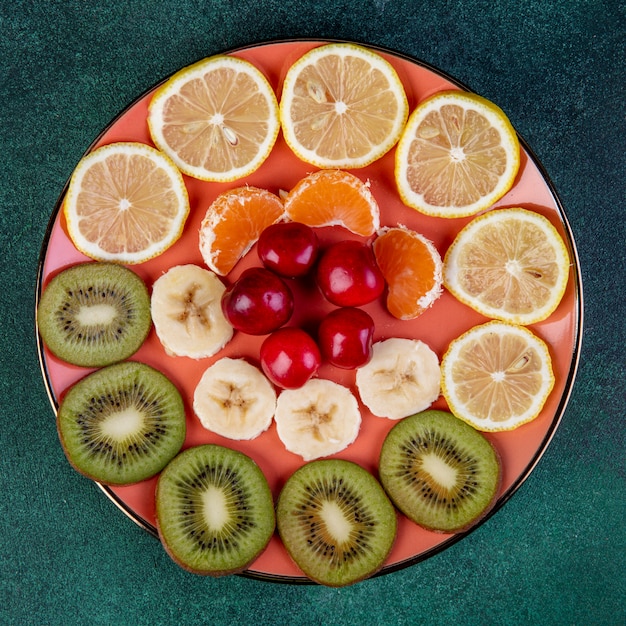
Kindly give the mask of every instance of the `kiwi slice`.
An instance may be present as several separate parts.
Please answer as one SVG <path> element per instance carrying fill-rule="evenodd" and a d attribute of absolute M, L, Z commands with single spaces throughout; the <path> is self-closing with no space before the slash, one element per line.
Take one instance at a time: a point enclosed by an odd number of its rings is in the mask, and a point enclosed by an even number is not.
<path fill-rule="evenodd" d="M 143 363 L 127 361 L 102 368 L 87 376 L 72 386 L 61 401 L 57 416 L 57 425 L 60 439 L 68 460 L 79 472 L 96 481 L 112 485 L 132 484 L 154 476 L 180 451 L 186 435 L 185 409 L 180 393 L 171 381 L 158 371 Z"/>
<path fill-rule="evenodd" d="M 162 543 L 172 559 L 186 570 L 199 574 L 221 576 L 240 572 L 246 569 L 266 547 L 275 530 L 274 503 L 268 483 L 259 467 L 251 458 L 240 452 L 215 444 L 205 444 L 189 448 L 177 456 L 163 471 L 159 477 L 156 492 L 156 510 L 157 526 Z"/>
<path fill-rule="evenodd" d="M 479 432 L 450 413 L 444 411 L 428 410 L 403 419 L 392 428 L 383 442 L 379 463 L 379 476 L 383 486 L 398 509 L 414 522 L 427 529 L 444 532 L 455 532 L 468 529 L 484 516 L 494 504 L 501 482 L 501 466 L 499 456 L 491 443 Z"/>
<path fill-rule="evenodd" d="M 281 491 L 277 505 L 277 526 L 282 541 L 294 561 L 307 576 L 318 583 L 335 587 L 345 586 L 367 578 L 379 570 L 390 552 L 396 536 L 397 518 L 395 510 L 378 481 L 365 469 L 350 461 L 335 459 L 323 459 L 305 464 L 291 475 Z"/>
<path fill-rule="evenodd" d="M 100 367 L 124 360 L 136 352 L 145 340 L 151 327 L 150 300 L 146 285 L 137 274 L 123 266 L 110 263 L 88 262 L 73 266 L 59 273 L 52 279 L 43 292 L 37 308 L 37 323 L 42 340 L 54 355 L 69 363 L 85 367 Z"/>

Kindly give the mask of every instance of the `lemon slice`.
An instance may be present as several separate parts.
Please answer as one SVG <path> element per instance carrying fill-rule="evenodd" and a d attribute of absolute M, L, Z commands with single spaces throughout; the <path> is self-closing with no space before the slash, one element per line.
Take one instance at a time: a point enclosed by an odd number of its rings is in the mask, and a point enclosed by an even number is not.
<path fill-rule="evenodd" d="M 219 55 L 202 60 L 177 72 L 155 92 L 149 106 L 148 125 L 154 143 L 169 156 L 185 174 L 202 180 L 224 182 L 238 179 L 253 173 L 268 157 L 276 140 L 280 127 L 276 96 L 270 84 L 261 71 L 248 61 L 232 56 Z"/>
<path fill-rule="evenodd" d="M 459 91 L 446 91 L 438 93 L 419 104 L 410 116 L 397 147 L 395 173 L 398 190 L 404 203 L 428 215 L 450 218 L 473 215 L 491 206 L 511 188 L 519 168 L 520 150 L 518 138 L 510 122 L 502 110 L 493 103 L 475 94 Z"/>
<path fill-rule="evenodd" d="M 510 208 L 491 211 L 474 219 L 459 232 L 446 254 L 444 260 L 444 285 L 458 299 L 485 316 L 525 325 L 535 323 L 549 317 L 559 304 L 564 294 L 569 277 L 570 259 L 563 240 L 549 220 L 540 214 L 520 208 Z"/>
<path fill-rule="evenodd" d="M 280 105 L 280 115 L 283 132 L 286 141 L 298 158 L 320 168 L 358 168 L 366 166 L 381 157 L 397 143 L 408 115 L 408 105 L 404 88 L 394 68 L 379 54 L 358 45 L 343 43 L 321 45 L 306 53 L 291 66 L 285 77 Z"/>
<path fill-rule="evenodd" d="M 501 431 L 513 429 L 534 419 L 540 412 L 554 385 L 554 378 L 549 351 L 545 343 L 526 328 L 499 321 L 492 321 L 471 329 L 450 343 L 441 363 L 442 377 L 442 392 L 450 409 L 455 415 L 481 431 Z"/>
<path fill-rule="evenodd" d="M 130 142 L 121 142 L 103 146 L 85 156 L 78 164 L 73 173 L 64 205 L 64 211 L 69 235 L 77 249 L 93 259 L 131 264 L 141 263 L 162 253 L 180 237 L 189 211 L 188 195 L 181 173 L 167 156 L 145 144 Z"/>

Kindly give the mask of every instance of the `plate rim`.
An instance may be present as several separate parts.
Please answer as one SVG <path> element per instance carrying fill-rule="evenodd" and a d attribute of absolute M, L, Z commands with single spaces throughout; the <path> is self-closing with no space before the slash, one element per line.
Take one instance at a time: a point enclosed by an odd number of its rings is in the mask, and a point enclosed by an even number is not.
<path fill-rule="evenodd" d="M 566 244 L 572 258 L 574 289 L 574 306 L 573 351 L 562 394 L 549 427 L 535 453 L 518 477 L 499 497 L 491 510 L 477 523 L 467 530 L 453 535 L 435 546 L 419 554 L 392 564 L 384 565 L 372 578 L 377 577 L 411 567 L 444 551 L 471 534 L 502 509 L 530 476 L 547 450 L 563 418 L 572 393 L 581 357 L 584 320 L 584 302 L 581 267 L 573 231 L 558 192 L 546 169 L 526 140 L 515 129 L 520 145 L 537 169 L 553 198 L 558 215 L 566 235 Z M 349 43 L 363 46 L 417 65 L 434 73 L 467 92 L 476 93 L 471 87 L 438 67 L 422 59 L 386 46 L 350 39 L 315 37 L 293 37 L 258 41 L 231 48 L 226 48 L 202 56 L 197 60 L 221 54 L 232 54 L 262 47 L 280 44 L 331 43 Z M 38 258 L 35 291 L 35 311 L 34 326 L 39 364 L 46 392 L 56 417 L 59 405 L 53 389 L 45 358 L 44 345 L 38 328 L 37 309 L 43 289 L 44 268 L 51 235 L 68 189 L 72 173 L 70 173 L 55 203 L 45 231 Z M 92 151 L 101 139 L 122 116 L 150 93 L 164 83 L 182 68 L 178 68 L 146 89 L 120 110 L 103 128 L 84 151 L 78 161 Z M 157 528 L 134 511 L 109 487 L 97 481 L 92 481 L 118 509 L 145 531 L 158 538 Z M 258 571 L 252 567 L 237 575 L 243 577 L 274 583 L 316 585 L 314 581 L 305 576 L 291 576 Z"/>

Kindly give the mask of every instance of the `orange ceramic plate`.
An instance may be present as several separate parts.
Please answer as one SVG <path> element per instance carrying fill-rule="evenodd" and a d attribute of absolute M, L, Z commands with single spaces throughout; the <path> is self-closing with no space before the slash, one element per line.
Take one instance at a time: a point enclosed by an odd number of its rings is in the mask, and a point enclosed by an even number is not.
<path fill-rule="evenodd" d="M 557 194 L 540 164 L 523 141 L 521 168 L 513 188 L 496 206 L 520 206 L 542 213 L 555 225 L 568 245 L 572 263 L 567 291 L 557 311 L 546 320 L 531 328 L 550 345 L 556 378 L 555 387 L 539 418 L 515 431 L 487 435 L 496 446 L 503 460 L 503 482 L 495 511 L 501 507 L 528 476 L 547 447 L 563 415 L 573 384 L 580 352 L 582 329 L 582 290 L 578 260 L 572 233 Z M 284 450 L 274 426 L 252 442 L 236 442 L 223 439 L 203 429 L 191 409 L 194 389 L 202 374 L 214 359 L 199 360 L 167 356 L 153 331 L 133 359 L 150 364 L 169 376 L 182 392 L 188 408 L 186 446 L 212 442 L 236 448 L 252 457 L 262 468 L 276 497 L 286 478 L 303 463 L 300 458 Z M 160 257 L 132 268 L 150 285 L 169 267 L 184 263 L 203 264 L 198 247 L 198 229 L 208 206 L 221 191 L 246 183 L 272 190 L 289 189 L 313 168 L 293 156 L 281 136 L 269 158 L 251 177 L 225 184 L 203 182 L 186 177 L 192 211 L 181 239 Z M 404 323 L 391 317 L 378 302 L 366 307 L 376 320 L 376 340 L 393 336 L 422 339 L 441 357 L 451 340 L 485 319 L 446 293 L 418 319 Z M 457 233 L 471 218 L 447 220 L 422 215 L 402 204 L 395 189 L 392 151 L 377 162 L 353 173 L 371 181 L 371 189 L 381 207 L 381 226 L 406 225 L 431 239 L 443 255 Z M 442 534 L 423 530 L 404 517 L 400 518 L 397 542 L 382 571 L 388 572 L 419 562 L 462 538 L 464 534 Z M 463 85 L 431 66 L 387 50 L 377 49 L 396 69 L 405 87 L 412 111 L 418 102 L 438 91 L 452 88 L 465 89 Z M 70 265 L 87 260 L 70 242 L 62 215 L 64 190 L 54 209 L 42 249 L 37 288 L 37 296 L 56 272 Z M 305 52 L 323 41 L 284 41 L 235 50 L 231 54 L 249 60 L 264 72 L 279 95 L 286 69 Z M 133 520 L 150 532 L 156 534 L 154 496 L 156 478 L 136 485 L 120 488 L 102 486 L 103 491 Z M 87 151 L 114 141 L 137 141 L 151 144 L 146 118 L 152 89 L 137 100 L 107 127 Z M 372 416 L 364 407 L 362 429 L 355 443 L 336 456 L 355 461 L 375 474 L 382 441 L 394 422 Z M 246 573 L 251 576 L 273 581 L 308 582 L 275 536 L 266 550 Z M 45 383 L 55 412 L 65 390 L 90 371 L 67 365 L 51 355 L 39 340 L 40 359 Z M 314 292 L 302 289 L 296 293 L 298 305 L 292 324 L 305 324 L 321 314 L 326 306 Z M 240 355 L 257 361 L 260 339 L 240 334 L 217 356 Z M 331 378 L 354 389 L 354 374 L 325 365 L 318 375 Z M 228 280 L 235 278 L 245 267 L 258 263 L 254 248 L 234 269 Z M 320 232 L 323 242 L 346 237 L 348 231 L 332 226 Z M 441 397 L 433 407 L 447 408 Z"/>

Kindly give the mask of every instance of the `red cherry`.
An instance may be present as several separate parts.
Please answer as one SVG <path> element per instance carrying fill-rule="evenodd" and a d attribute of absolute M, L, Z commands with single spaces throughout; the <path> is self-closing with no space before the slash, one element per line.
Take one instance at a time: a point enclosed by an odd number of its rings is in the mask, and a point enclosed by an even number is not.
<path fill-rule="evenodd" d="M 317 235 L 311 227 L 298 222 L 280 222 L 267 227 L 261 234 L 258 241 L 257 252 L 260 259 L 265 266 L 282 276 L 291 278 L 305 275 L 312 267 L 317 257 L 319 246 Z"/>
<path fill-rule="evenodd" d="M 263 342 L 260 349 L 260 356 L 262 369 L 268 379 L 276 385 L 285 389 L 296 389 L 305 384 L 317 371 L 321 364 L 321 356 L 318 346 L 312 337 L 302 329 L 293 327 L 287 327 L 278 330 L 270 334 Z"/>
<path fill-rule="evenodd" d="M 318 331 L 319 346 L 323 357 L 333 365 L 345 369 L 353 369 L 365 365 L 372 358 L 372 345 L 375 325 L 371 316 L 361 309 L 350 307 L 344 307 L 331 312 L 321 321 Z"/>
<path fill-rule="evenodd" d="M 326 250 L 322 254 L 317 267 L 316 276 L 317 283 L 325 297 L 332 303 L 338 306 L 359 306 L 369 303 L 382 295 L 385 285 L 384 278 L 377 264 L 370 246 L 355 240 L 347 240 L 333 244 Z"/>
<path fill-rule="evenodd" d="M 264 268 L 254 268 L 246 269 L 238 279 L 227 289 L 222 297 L 221 304 L 225 316 L 235 329 L 253 335 L 262 335 L 270 333 L 285 324 L 290 318 L 293 311 L 294 303 L 292 294 L 285 281 L 275 274 Z"/>

